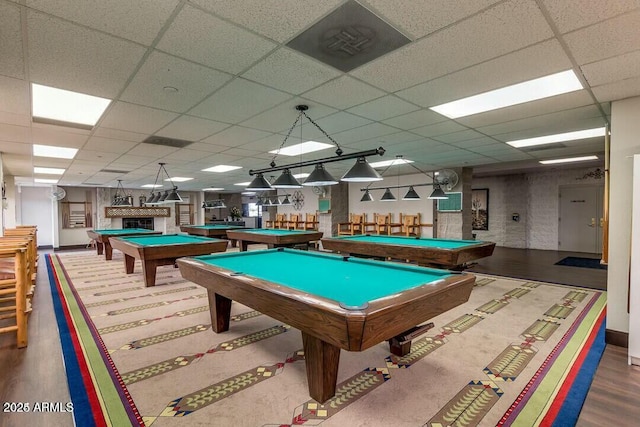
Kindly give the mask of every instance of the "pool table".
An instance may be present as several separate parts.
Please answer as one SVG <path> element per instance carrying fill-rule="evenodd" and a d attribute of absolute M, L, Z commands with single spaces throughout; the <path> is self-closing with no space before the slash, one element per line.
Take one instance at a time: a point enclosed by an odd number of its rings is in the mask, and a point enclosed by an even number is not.
<path fill-rule="evenodd" d="M 158 231 L 136 228 L 129 228 L 127 229 L 101 229 L 87 230 L 88 236 L 95 242 L 98 256 L 104 254 L 106 260 L 112 260 L 112 247 L 110 243 L 110 238 L 113 237 L 125 236 L 144 235 L 161 235 L 162 231 Z"/>
<path fill-rule="evenodd" d="M 155 286 L 156 274 L 156 267 L 166 265 L 174 265 L 178 257 L 202 255 L 225 251 L 228 244 L 227 240 L 172 234 L 174 235 L 146 236 L 131 236 L 119 237 L 110 239 L 112 247 L 124 253 L 125 273 L 130 274 L 134 273 L 135 258 L 141 260 L 144 277 L 145 287 Z"/>
<path fill-rule="evenodd" d="M 242 226 L 224 225 L 181 225 L 180 227 L 181 231 L 192 235 L 207 237 L 221 238 L 230 240 L 232 247 L 236 247 L 236 239 L 229 239 L 227 235 L 227 230 L 244 229 L 246 228 Z"/>
<path fill-rule="evenodd" d="M 302 335 L 310 397 L 322 403 L 335 395 L 340 353 L 341 349 L 352 351 L 362 351 L 381 342 L 412 334 L 416 326 L 467 301 L 475 283 L 475 276 L 465 273 L 426 268 L 408 264 L 392 263 L 284 248 L 270 250 L 232 253 L 195 257 L 181 258 L 177 262 L 183 277 L 207 289 L 213 330 L 218 333 L 229 330 L 231 303 L 236 301 L 300 330 Z"/>
<path fill-rule="evenodd" d="M 240 251 L 246 251 L 249 244 L 267 244 L 269 248 L 286 247 L 292 247 L 296 245 L 304 244 L 308 245 L 312 241 L 319 241 L 322 237 L 324 233 L 317 231 L 294 230 L 276 229 L 245 229 L 243 230 L 228 230 L 227 235 L 229 239 L 233 239 L 239 242 Z"/>
<path fill-rule="evenodd" d="M 468 262 L 493 255 L 495 246 L 494 242 L 413 237 L 363 234 L 364 235 L 344 236 L 321 239 L 323 248 L 338 252 L 344 255 L 348 254 L 372 257 L 398 259 L 417 263 L 418 265 L 449 269 L 458 268 Z"/>

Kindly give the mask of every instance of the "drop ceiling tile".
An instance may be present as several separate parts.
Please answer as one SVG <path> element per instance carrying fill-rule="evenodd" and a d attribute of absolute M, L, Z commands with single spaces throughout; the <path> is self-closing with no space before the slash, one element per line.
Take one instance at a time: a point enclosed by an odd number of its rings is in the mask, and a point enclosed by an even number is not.
<path fill-rule="evenodd" d="M 179 150 L 179 148 L 175 147 L 164 146 L 153 144 L 140 143 L 126 153 L 126 156 L 132 155 L 135 156 L 142 156 L 146 155 L 152 158 L 158 158 L 166 156 Z"/>
<path fill-rule="evenodd" d="M 433 139 L 441 142 L 449 144 L 462 141 L 480 138 L 482 138 L 484 135 L 471 129 L 467 130 L 436 136 L 432 136 Z"/>
<path fill-rule="evenodd" d="M 3 58 L 0 62 L 0 74 L 5 76 L 19 78 L 24 78 L 24 66 L 22 44 L 21 17 L 20 8 L 16 5 L 8 3 L 0 3 L 0 40 L 3 40 L 0 44 L 0 58 Z"/>
<path fill-rule="evenodd" d="M 444 121 L 448 119 L 441 115 L 430 110 L 424 109 L 416 111 L 381 121 L 388 125 L 396 127 L 401 129 L 408 130 L 433 124 Z"/>
<path fill-rule="evenodd" d="M 23 80 L 8 77 L 0 75 L 0 92 L 3 96 L 0 96 L 0 111 L 4 112 L 20 114 L 21 115 L 30 114 L 30 105 L 29 101 L 30 97 L 29 86 L 27 82 Z M 2 56 L 1 51 L 0 56 Z"/>
<path fill-rule="evenodd" d="M 307 100 L 300 98 L 294 98 L 267 110 L 241 123 L 244 126 L 271 132 L 281 132 L 286 134 L 292 126 L 300 113 L 296 109 L 296 105 L 306 105 L 310 108 L 305 112 L 312 120 L 316 121 L 335 112 L 336 110 L 326 106 L 308 102 Z M 304 132 L 309 127 L 313 126 L 304 116 L 301 118 Z M 294 135 L 300 135 L 299 130 L 300 122 L 297 122 Z"/>
<path fill-rule="evenodd" d="M 185 5 L 158 43 L 156 48 L 205 65 L 234 74 L 240 72 L 261 58 L 276 47 L 274 43 L 225 21 L 187 5 Z"/>
<path fill-rule="evenodd" d="M 270 135 L 270 133 L 254 129 L 238 126 L 233 126 L 202 140 L 204 143 L 230 147 L 235 147 L 260 139 L 264 138 Z"/>
<path fill-rule="evenodd" d="M 494 138 L 501 141 L 506 141 L 523 139 L 549 135 L 574 131 L 604 127 L 605 123 L 603 119 L 599 117 L 589 118 L 590 119 L 559 121 L 546 123 L 544 124 L 540 124 L 539 127 L 534 127 L 502 133 L 494 135 Z"/>
<path fill-rule="evenodd" d="M 639 8 L 638 0 L 632 0 L 599 1 L 569 0 L 542 0 L 552 19 L 557 26 L 561 33 L 564 33 L 608 19 L 620 14 Z"/>
<path fill-rule="evenodd" d="M 231 75 L 208 68 L 155 50 L 150 55 L 125 90 L 120 99 L 147 106 L 178 112 L 184 112 L 191 108 L 231 79 Z M 164 88 L 174 88 L 178 91 L 168 90 Z"/>
<path fill-rule="evenodd" d="M 224 151 L 229 148 L 226 146 L 217 145 L 203 142 L 196 142 L 189 145 L 189 149 L 194 150 L 200 151 L 205 153 L 219 153 Z"/>
<path fill-rule="evenodd" d="M 429 107 L 485 92 L 562 71 L 572 68 L 571 62 L 557 40 L 553 39 L 535 45 L 435 79 L 398 92 L 398 96 L 425 107 Z"/>
<path fill-rule="evenodd" d="M 198 105 L 189 111 L 190 115 L 201 117 L 228 123 L 238 123 L 248 119 L 257 114 L 267 110 L 283 102 L 291 97 L 290 95 L 262 85 L 239 78 L 234 80 L 222 88 Z"/>
<path fill-rule="evenodd" d="M 31 159 L 32 153 L 33 148 L 31 143 L 23 142 L 13 142 L 5 140 L 0 140 L 0 150 L 2 153 L 2 158 L 4 167 L 7 167 L 7 159 L 13 157 L 17 157 L 13 155 L 27 156 L 30 163 Z M 0 124 L 0 132 L 2 132 L 2 127 Z"/>
<path fill-rule="evenodd" d="M 609 101 L 613 101 L 640 95 L 640 78 L 633 78 L 617 82 L 594 87 L 593 92 L 599 102 Z"/>
<path fill-rule="evenodd" d="M 367 2 L 376 12 L 384 17 L 392 24 L 406 31 L 419 38 L 452 24 L 457 21 L 472 15 L 497 2 L 496 0 L 476 0 L 460 2 L 452 2 L 448 0 L 432 0 L 428 2 L 404 2 L 401 7 L 396 3 L 385 0 L 368 0 Z"/>
<path fill-rule="evenodd" d="M 134 70 L 145 51 L 140 45 L 69 23 L 43 14 L 30 11 L 27 17 L 29 36 L 29 73 L 31 81 L 46 85 L 112 99 L 119 93 Z"/>
<path fill-rule="evenodd" d="M 300 94 L 339 76 L 341 72 L 286 47 L 282 47 L 256 64 L 244 73 L 242 77 L 289 93 Z"/>
<path fill-rule="evenodd" d="M 534 2 L 523 0 L 513 0 L 500 4 L 468 19 L 446 28 L 355 70 L 351 74 L 375 86 L 390 91 L 397 91 L 441 76 L 452 72 L 522 48 L 552 37 L 553 35 L 542 14 Z"/>
<path fill-rule="evenodd" d="M 143 134 L 132 132 L 124 131 L 116 129 L 111 129 L 98 126 L 93 132 L 93 136 L 98 137 L 135 142 L 140 142 L 147 138 L 150 134 Z"/>
<path fill-rule="evenodd" d="M 9 125 L 13 125 L 27 127 L 31 126 L 31 116 L 30 112 L 28 113 L 18 114 L 14 113 L 6 112 L 0 110 L 0 122 Z M 0 94 L 2 91 L 0 88 Z"/>
<path fill-rule="evenodd" d="M 581 69 L 590 86 L 592 87 L 615 82 L 640 76 L 640 49 L 636 51 L 581 66 Z"/>
<path fill-rule="evenodd" d="M 418 110 L 420 107 L 405 101 L 393 95 L 388 95 L 368 102 L 349 109 L 347 112 L 377 121 L 379 121 L 412 112 Z"/>
<path fill-rule="evenodd" d="M 583 65 L 589 63 L 602 60 L 609 57 L 620 55 L 637 50 L 640 46 L 638 40 L 638 29 L 640 26 L 640 10 L 633 12 L 566 34 L 564 38 L 572 54 L 579 65 Z"/>
<path fill-rule="evenodd" d="M 485 136 L 484 137 L 468 140 L 456 142 L 451 142 L 450 145 L 464 149 L 476 149 L 483 146 L 495 144 L 501 142 L 491 137 Z"/>
<path fill-rule="evenodd" d="M 397 132 L 397 129 L 380 123 L 372 123 L 367 125 L 334 134 L 332 137 L 341 144 L 348 144 L 350 143 L 388 135 Z"/>
<path fill-rule="evenodd" d="M 190 141 L 198 141 L 212 135 L 230 126 L 228 124 L 191 116 L 183 115 L 156 132 L 156 135 Z"/>
<path fill-rule="evenodd" d="M 46 0 L 26 0 L 27 6 L 86 26 L 147 45 L 151 44 L 164 24 L 178 4 L 178 0 L 146 0 L 133 2 L 128 0 L 111 0 L 107 2 L 99 0 L 69 0 L 62 2 L 53 2 Z"/>
<path fill-rule="evenodd" d="M 56 129 L 35 127 L 35 126 L 31 130 L 33 143 L 38 144 L 51 145 L 74 148 L 80 148 L 85 144 L 88 139 L 88 132 L 82 133 L 68 132 Z"/>
<path fill-rule="evenodd" d="M 198 150 L 194 150 L 185 148 L 173 152 L 166 158 L 166 162 L 169 163 L 173 161 L 177 161 L 184 162 L 182 161 L 191 162 L 201 160 L 203 156 L 203 152 Z"/>
<path fill-rule="evenodd" d="M 101 127 L 109 128 L 133 132 L 143 134 L 152 134 L 167 124 L 178 116 L 176 113 L 169 112 L 123 102 L 117 102 L 108 111 L 100 122 Z"/>
<path fill-rule="evenodd" d="M 431 125 L 425 126 L 418 128 L 412 129 L 412 132 L 423 136 L 430 137 L 467 130 L 469 129 L 451 120 L 446 120 L 448 121 L 438 123 Z"/>
<path fill-rule="evenodd" d="M 115 152 L 102 151 L 98 151 L 82 148 L 84 149 L 79 150 L 74 159 L 74 165 L 76 160 L 87 160 L 92 161 L 98 163 L 102 163 L 107 164 L 115 160 L 121 156 L 121 153 Z"/>
<path fill-rule="evenodd" d="M 358 128 L 372 123 L 372 121 L 343 111 L 340 111 L 317 120 L 314 119 L 323 130 L 333 137 L 334 134 L 348 130 Z M 314 134 L 314 138 L 320 136 Z M 307 133 L 302 134 L 307 136 Z M 304 132 L 307 132 L 306 128 Z"/>
<path fill-rule="evenodd" d="M 24 126 L 20 126 L 8 124 L 0 123 L 0 143 L 7 142 L 29 143 L 29 144 L 33 142 L 30 133 L 29 128 Z"/>
<path fill-rule="evenodd" d="M 109 169 L 123 170 L 129 170 L 129 169 L 148 165 L 157 164 L 157 157 L 149 152 L 147 156 L 136 156 L 128 154 L 122 155 L 115 161 L 109 164 Z M 169 167 L 166 168 L 170 171 Z"/>
<path fill-rule="evenodd" d="M 283 42 L 307 27 L 340 4 L 341 0 L 327 0 L 320 2 L 301 2 L 297 0 L 264 0 L 257 2 L 250 0 L 239 0 L 224 2 L 208 0 L 193 0 L 192 3 L 196 4 L 238 24 L 279 42 Z"/>
<path fill-rule="evenodd" d="M 307 98 L 333 107 L 339 109 L 346 109 L 385 95 L 385 92 L 372 86 L 362 82 L 348 75 L 344 75 L 307 92 L 303 94 Z"/>

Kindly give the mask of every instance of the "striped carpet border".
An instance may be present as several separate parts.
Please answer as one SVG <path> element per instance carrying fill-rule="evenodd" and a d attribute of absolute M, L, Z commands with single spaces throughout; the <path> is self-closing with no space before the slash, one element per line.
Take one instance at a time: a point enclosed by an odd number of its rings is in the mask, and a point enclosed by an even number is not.
<path fill-rule="evenodd" d="M 74 403 L 74 417 L 75 425 L 84 427 L 101 426 L 118 426 L 131 425 L 144 426 L 143 421 L 108 353 L 91 319 L 83 305 L 79 303 L 80 299 L 57 255 L 46 254 L 46 261 L 53 300 L 54 311 L 60 334 L 67 377 L 71 399 Z"/>

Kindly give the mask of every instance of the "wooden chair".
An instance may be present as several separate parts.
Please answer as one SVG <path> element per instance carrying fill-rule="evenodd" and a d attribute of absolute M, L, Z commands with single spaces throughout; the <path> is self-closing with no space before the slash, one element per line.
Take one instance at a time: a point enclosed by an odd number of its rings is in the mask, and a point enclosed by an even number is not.
<path fill-rule="evenodd" d="M 15 318 L 15 324 L 7 326 L 0 327 L 0 333 L 6 333 L 15 332 L 17 340 L 17 347 L 22 348 L 26 347 L 28 343 L 27 324 L 28 316 L 31 310 L 30 302 L 27 297 L 27 290 L 30 286 L 27 274 L 27 247 L 29 243 L 25 241 L 20 242 L 8 241 L 0 238 L 0 255 L 0 259 L 4 261 L 9 261 L 13 267 L 13 272 L 12 277 L 3 278 L 0 282 L 0 320 Z"/>
<path fill-rule="evenodd" d="M 317 214 L 311 214 L 307 213 L 306 215 L 305 213 L 305 218 L 302 229 L 307 230 L 312 230 L 317 231 L 319 226 L 319 222 L 317 220 Z"/>
<path fill-rule="evenodd" d="M 420 213 L 414 215 L 401 215 L 401 223 L 390 224 L 390 234 L 398 235 L 411 236 L 421 236 L 421 226 L 423 226 L 420 221 Z"/>
<path fill-rule="evenodd" d="M 376 234 L 384 234 L 389 235 L 391 231 L 392 217 L 392 213 L 386 214 L 374 214 L 374 218 L 375 230 Z"/>
<path fill-rule="evenodd" d="M 304 220 L 303 222 L 300 214 L 291 214 L 289 219 L 287 222 L 287 228 L 290 229 L 302 229 L 304 224 Z"/>
<path fill-rule="evenodd" d="M 366 221 L 366 214 L 350 214 L 350 221 L 345 223 L 338 223 L 338 235 L 349 235 L 364 234 L 364 224 Z"/>
<path fill-rule="evenodd" d="M 287 215 L 285 214 L 276 214 L 274 220 L 267 220 L 266 223 L 266 228 L 286 228 L 287 226 Z"/>

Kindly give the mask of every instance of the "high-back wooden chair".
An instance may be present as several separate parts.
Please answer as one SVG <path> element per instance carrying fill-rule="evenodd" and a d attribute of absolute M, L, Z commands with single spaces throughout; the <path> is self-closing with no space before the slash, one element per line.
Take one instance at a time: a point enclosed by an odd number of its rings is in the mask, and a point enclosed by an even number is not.
<path fill-rule="evenodd" d="M 303 228 L 303 222 L 301 219 L 301 215 L 299 214 L 290 214 L 290 218 L 287 222 L 287 228 L 292 229 L 299 229 Z"/>
<path fill-rule="evenodd" d="M 350 235 L 363 234 L 365 228 L 366 216 L 365 214 L 350 214 L 350 221 L 348 222 L 338 224 L 338 235 Z"/>
<path fill-rule="evenodd" d="M 391 231 L 392 215 L 391 213 L 386 214 L 374 213 L 374 218 L 375 230 L 376 234 L 384 234 L 388 235 Z"/>
<path fill-rule="evenodd" d="M 305 219 L 303 225 L 303 229 L 308 230 L 318 230 L 319 223 L 317 220 L 317 215 L 308 213 L 306 214 L 305 215 Z"/>
<path fill-rule="evenodd" d="M 267 220 L 266 223 L 266 228 L 286 228 L 287 224 L 287 215 L 285 214 L 276 214 L 274 219 L 272 220 Z"/>
<path fill-rule="evenodd" d="M 414 215 L 400 214 L 400 223 L 394 223 L 390 225 L 390 234 L 396 235 L 411 236 L 421 236 L 421 227 L 427 224 L 421 224 L 420 219 L 420 213 Z"/>

